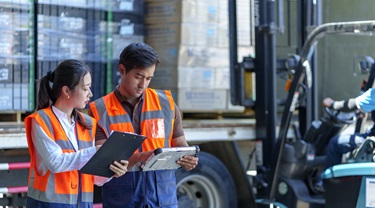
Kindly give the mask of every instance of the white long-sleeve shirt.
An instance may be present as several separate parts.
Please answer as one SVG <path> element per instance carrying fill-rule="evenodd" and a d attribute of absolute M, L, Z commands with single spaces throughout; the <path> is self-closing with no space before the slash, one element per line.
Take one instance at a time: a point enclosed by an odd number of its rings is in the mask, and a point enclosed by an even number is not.
<path fill-rule="evenodd" d="M 69 153 L 63 153 L 61 148 L 52 139 L 48 137 L 44 130 L 39 126 L 35 120 L 32 120 L 31 124 L 32 126 L 32 130 L 31 134 L 35 149 L 36 155 L 36 162 L 37 170 L 38 174 L 43 175 L 49 170 L 53 173 L 56 173 L 81 169 L 89 160 L 96 152 L 96 148 L 93 141 L 92 147 L 79 150 L 78 147 L 77 140 L 75 132 L 75 122 L 72 118 L 73 123 L 69 123 L 68 119 L 66 114 L 58 109 L 52 105 L 52 110 L 57 117 L 70 141 L 76 151 Z M 98 185 L 102 185 L 111 179 L 105 177 L 95 176 L 94 179 L 94 183 Z"/>

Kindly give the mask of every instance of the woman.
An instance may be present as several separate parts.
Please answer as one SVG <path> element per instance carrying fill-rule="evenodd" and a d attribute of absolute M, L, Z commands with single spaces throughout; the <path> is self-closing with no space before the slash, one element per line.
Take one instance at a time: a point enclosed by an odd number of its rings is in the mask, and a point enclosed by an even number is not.
<path fill-rule="evenodd" d="M 25 126 L 31 161 L 29 176 L 28 190 L 27 207 L 80 207 L 84 208 L 93 206 L 93 183 L 101 185 L 111 179 L 84 174 L 80 174 L 78 170 L 93 156 L 100 146 L 94 146 L 94 141 L 96 129 L 96 121 L 87 115 L 82 113 L 77 110 L 85 107 L 92 96 L 91 88 L 91 76 L 89 68 L 82 63 L 76 60 L 66 60 L 58 65 L 54 71 L 50 72 L 40 80 L 38 98 L 37 111 L 25 119 Z M 127 170 L 128 162 L 123 160 L 120 163 L 115 161 L 109 168 L 115 173 L 114 177 L 121 177 Z"/>

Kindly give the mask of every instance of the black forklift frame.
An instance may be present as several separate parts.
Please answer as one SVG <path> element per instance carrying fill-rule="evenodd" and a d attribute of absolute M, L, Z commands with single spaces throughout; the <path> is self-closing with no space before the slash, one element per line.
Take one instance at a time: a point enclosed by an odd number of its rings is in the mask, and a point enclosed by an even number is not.
<path fill-rule="evenodd" d="M 255 50 L 256 58 L 250 57 L 243 57 L 243 61 L 239 64 L 237 49 L 238 45 L 237 40 L 237 27 L 236 0 L 229 0 L 229 28 L 230 56 L 230 80 L 231 100 L 232 104 L 255 108 L 256 128 L 257 139 L 263 141 L 263 161 L 266 169 L 270 167 L 272 163 L 271 155 L 266 152 L 273 152 L 276 142 L 277 111 L 277 104 L 286 102 L 277 100 L 276 91 L 276 75 L 280 72 L 289 70 L 286 67 L 287 59 L 277 59 L 276 54 L 276 34 L 284 32 L 284 4 L 281 0 L 276 4 L 275 0 L 271 1 L 266 1 L 254 0 L 254 8 Z M 298 8 L 297 28 L 298 36 L 296 53 L 299 53 L 308 34 L 306 28 L 320 24 L 321 20 L 321 16 L 320 1 L 306 0 L 298 1 L 297 10 Z M 315 88 L 307 96 L 307 101 L 304 106 L 299 106 L 299 130 L 303 136 L 310 122 L 317 118 L 316 104 L 317 96 L 317 89 Z M 244 92 L 245 86 L 245 72 L 255 72 L 256 84 L 256 101 L 246 97 Z M 315 57 L 312 57 L 312 70 L 315 77 Z M 289 26 L 291 18 L 287 18 Z M 275 20 L 276 13 L 278 18 Z"/>
<path fill-rule="evenodd" d="M 287 71 L 286 65 L 287 59 L 277 59 L 276 54 L 276 34 L 284 32 L 284 1 L 268 0 L 270 1 L 254 0 L 254 8 L 255 50 L 256 58 L 248 57 L 243 57 L 243 62 L 239 63 L 237 51 L 237 27 L 236 0 L 229 0 L 229 32 L 230 54 L 230 78 L 231 100 L 232 104 L 255 108 L 256 130 L 256 139 L 262 141 L 263 162 L 262 166 L 263 170 L 268 170 L 267 175 L 268 182 L 272 181 L 274 174 L 271 170 L 274 169 L 276 159 L 274 154 L 272 155 L 268 153 L 278 151 L 277 143 L 277 137 L 276 126 L 278 126 L 277 107 L 278 103 L 286 102 L 277 100 L 276 91 L 276 76 L 278 72 Z M 297 26 L 298 37 L 296 54 L 301 50 L 303 44 L 307 38 L 308 33 L 306 29 L 311 26 L 320 24 L 321 14 L 320 1 L 306 0 L 299 0 L 297 6 L 298 11 Z M 314 89 L 306 95 L 306 100 L 305 104 L 299 106 L 299 131 L 303 136 L 311 121 L 317 118 L 316 105 L 317 95 L 315 85 Z M 245 96 L 245 72 L 255 72 L 256 82 L 256 101 Z M 312 70 L 315 77 L 316 69 L 315 58 L 314 56 L 309 60 L 312 60 Z M 273 198 L 272 189 L 268 188 L 265 195 Z M 292 18 L 288 18 L 288 26 Z M 277 13 L 277 21 L 275 18 Z"/>
<path fill-rule="evenodd" d="M 303 83 L 313 79 L 312 71 L 305 65 L 306 61 L 310 61 L 315 51 L 315 47 L 319 39 L 331 34 L 342 35 L 362 35 L 366 34 L 371 35 L 375 35 L 375 20 L 369 20 L 367 21 L 339 22 L 335 23 L 329 23 L 323 24 L 315 28 L 308 36 L 304 44 L 300 53 L 300 60 L 298 69 L 295 74 L 289 91 L 282 117 L 276 151 L 277 151 L 274 169 L 271 170 L 274 174 L 271 184 L 269 199 L 271 201 L 275 200 L 275 195 L 279 172 L 279 167 L 281 163 L 281 157 L 283 153 L 283 147 L 287 138 L 287 133 L 290 123 L 292 115 L 297 106 Z"/>
<path fill-rule="evenodd" d="M 235 105 L 241 105 L 247 107 L 251 107 L 255 109 L 256 126 L 256 134 L 257 140 L 262 140 L 263 150 L 263 166 L 267 171 L 266 183 L 268 184 L 263 199 L 257 201 L 263 204 L 271 204 L 275 202 L 276 189 L 278 184 L 279 170 L 285 142 L 293 113 L 298 107 L 298 112 L 299 132 L 303 135 L 311 122 L 317 118 L 317 85 L 314 83 L 317 76 L 315 52 L 315 47 L 319 39 L 329 34 L 360 34 L 375 33 L 375 21 L 364 21 L 329 23 L 320 25 L 321 18 L 320 1 L 306 0 L 298 1 L 298 34 L 298 43 L 297 52 L 300 57 L 297 67 L 294 73 L 292 82 L 284 105 L 284 109 L 277 138 L 276 137 L 277 116 L 276 81 L 277 70 L 283 70 L 283 60 L 277 60 L 276 55 L 276 33 L 283 31 L 283 1 L 278 1 L 279 28 L 275 24 L 275 0 L 262 1 L 258 0 L 254 0 L 255 32 L 255 50 L 256 58 L 248 57 L 244 57 L 243 62 L 238 64 L 237 41 L 236 0 L 229 0 L 230 58 L 231 103 Z M 256 73 L 256 99 L 255 101 L 245 97 L 244 86 L 245 86 L 244 75 L 247 71 Z M 307 28 L 319 25 L 309 33 Z M 303 93 L 303 98 L 299 101 L 300 97 Z M 275 154 L 268 154 L 270 152 Z"/>

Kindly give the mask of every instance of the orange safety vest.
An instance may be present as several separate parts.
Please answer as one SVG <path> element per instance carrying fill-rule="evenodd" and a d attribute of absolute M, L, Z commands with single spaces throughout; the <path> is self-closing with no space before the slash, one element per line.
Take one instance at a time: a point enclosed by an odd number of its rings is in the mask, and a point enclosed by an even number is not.
<path fill-rule="evenodd" d="M 147 138 L 142 144 L 142 151 L 146 151 L 153 150 L 157 148 L 170 147 L 171 145 L 174 122 L 174 110 L 175 110 L 173 98 L 171 92 L 168 90 L 158 90 L 147 88 L 144 93 L 144 98 L 142 108 L 142 112 L 140 116 L 140 123 L 141 135 L 145 135 Z M 104 131 L 108 138 L 111 131 L 114 130 L 134 133 L 134 129 L 132 123 L 132 118 L 131 118 L 113 92 L 109 93 L 109 94 L 90 103 L 90 109 L 94 117 L 98 122 L 98 124 Z"/>
<path fill-rule="evenodd" d="M 77 170 L 58 173 L 52 173 L 49 171 L 43 175 L 39 175 L 36 168 L 36 159 L 35 150 L 31 135 L 31 120 L 34 118 L 51 140 L 55 141 L 61 148 L 63 152 L 73 152 L 75 151 L 57 118 L 50 107 L 40 110 L 25 118 L 25 126 L 28 145 L 31 159 L 30 166 L 28 186 L 28 196 L 36 200 L 48 203 L 77 204 L 78 202 L 79 188 L 83 197 L 80 200 L 84 203 L 93 203 L 93 175 L 79 174 Z M 92 147 L 96 129 L 96 121 L 89 116 L 78 112 L 81 118 L 90 125 L 92 125 L 92 129 L 84 129 L 77 121 L 76 125 L 76 129 L 79 149 L 82 149 Z"/>

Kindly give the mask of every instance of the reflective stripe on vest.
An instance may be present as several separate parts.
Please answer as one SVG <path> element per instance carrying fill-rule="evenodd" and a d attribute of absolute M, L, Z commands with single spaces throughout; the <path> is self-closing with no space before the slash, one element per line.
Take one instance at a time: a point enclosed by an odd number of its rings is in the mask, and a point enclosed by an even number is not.
<path fill-rule="evenodd" d="M 166 90 L 156 90 L 147 88 L 144 93 L 144 97 L 140 122 L 141 134 L 147 136 L 146 140 L 142 143 L 142 151 L 146 151 L 153 150 L 160 147 L 170 147 L 174 121 L 174 102 L 170 91 Z M 98 121 L 99 126 L 102 127 L 108 137 L 110 132 L 113 130 L 131 132 L 135 132 L 129 116 L 113 92 L 112 92 L 107 95 L 91 103 L 90 104 L 90 109 L 93 115 Z"/>
<path fill-rule="evenodd" d="M 81 184 L 82 202 L 93 202 L 93 176 L 84 174 L 79 175 L 78 171 L 70 171 L 54 174 L 49 171 L 44 175 L 39 175 L 36 170 L 36 160 L 35 151 L 31 136 L 31 121 L 33 117 L 50 139 L 54 140 L 61 148 L 63 152 L 71 152 L 75 151 L 58 120 L 50 107 L 39 111 L 38 111 L 29 116 L 25 120 L 25 125 L 31 160 L 29 179 L 28 196 L 40 201 L 54 203 L 73 204 L 77 204 L 79 189 L 79 184 Z M 85 129 L 77 122 L 76 125 L 76 130 L 79 148 L 81 149 L 94 146 L 93 145 L 94 134 L 96 129 L 96 122 L 90 117 L 84 114 L 78 112 L 78 115 L 89 124 L 92 124 L 93 128 L 91 130 Z M 81 177 L 81 181 L 79 181 L 79 177 Z"/>
<path fill-rule="evenodd" d="M 170 91 L 149 89 L 145 91 L 145 99 L 142 107 L 141 124 L 141 135 L 147 135 L 147 140 L 143 143 L 142 148 L 146 151 L 155 149 L 161 147 L 171 147 L 173 125 L 174 123 L 174 105 L 173 98 Z"/>
<path fill-rule="evenodd" d="M 133 126 L 132 126 L 130 117 L 120 103 L 113 92 L 112 92 L 107 95 L 95 101 L 90 103 L 90 109 L 94 117 L 98 121 L 98 125 L 103 129 L 107 137 L 109 137 L 111 130 L 116 130 L 130 132 L 134 132 Z"/>

